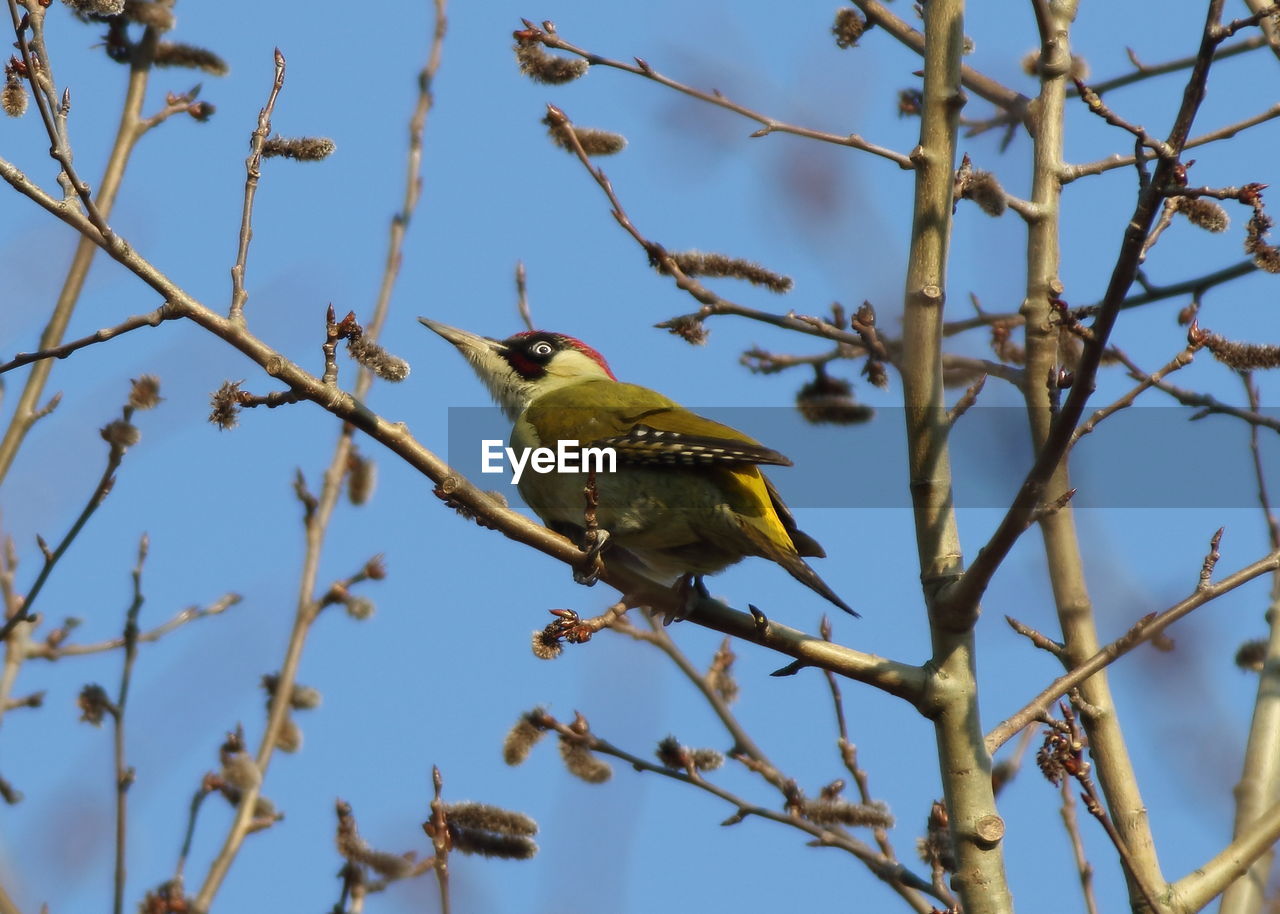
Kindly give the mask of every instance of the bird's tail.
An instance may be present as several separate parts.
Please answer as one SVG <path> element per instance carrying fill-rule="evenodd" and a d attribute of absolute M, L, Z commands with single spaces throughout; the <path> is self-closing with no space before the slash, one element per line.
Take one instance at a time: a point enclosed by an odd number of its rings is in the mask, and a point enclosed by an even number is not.
<path fill-rule="evenodd" d="M 855 617 L 861 616 L 842 600 L 810 566 L 797 553 L 785 553 L 778 555 L 768 556 L 781 565 L 796 579 L 846 612 Z"/>

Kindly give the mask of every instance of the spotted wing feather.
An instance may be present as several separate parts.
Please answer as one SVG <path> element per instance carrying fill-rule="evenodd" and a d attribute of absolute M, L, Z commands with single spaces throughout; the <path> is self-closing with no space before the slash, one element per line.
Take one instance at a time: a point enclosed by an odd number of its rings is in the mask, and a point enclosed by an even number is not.
<path fill-rule="evenodd" d="M 789 466 L 792 462 L 780 453 L 750 440 L 695 434 L 660 428 L 647 424 L 636 424 L 624 434 L 601 439 L 593 445 L 612 447 L 623 462 L 634 464 L 686 466 L 736 466 L 752 464 L 763 464 Z M 709 426 L 716 424 L 706 420 Z"/>

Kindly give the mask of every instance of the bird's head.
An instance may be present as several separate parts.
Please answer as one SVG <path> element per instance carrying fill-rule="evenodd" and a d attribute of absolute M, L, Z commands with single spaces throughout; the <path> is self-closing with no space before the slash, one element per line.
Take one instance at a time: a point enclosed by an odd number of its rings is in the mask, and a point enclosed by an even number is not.
<path fill-rule="evenodd" d="M 586 379 L 599 378 L 617 380 L 601 354 L 576 338 L 548 331 L 525 331 L 500 341 L 484 337 L 422 317 L 419 321 L 454 345 L 464 356 L 507 415 L 514 419 L 538 397 L 554 388 Z"/>

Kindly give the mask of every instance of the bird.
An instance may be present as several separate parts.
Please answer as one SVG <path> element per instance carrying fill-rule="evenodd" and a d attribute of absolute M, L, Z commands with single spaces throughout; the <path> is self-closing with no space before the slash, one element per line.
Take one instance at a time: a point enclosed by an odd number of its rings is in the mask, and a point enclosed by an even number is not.
<path fill-rule="evenodd" d="M 790 459 L 735 429 L 699 415 L 653 389 L 619 381 L 600 352 L 572 336 L 540 330 L 523 331 L 499 341 L 422 317 L 418 321 L 453 345 L 464 356 L 513 425 L 508 453 L 514 463 L 536 447 L 558 452 L 567 445 L 612 450 L 617 462 L 613 472 L 524 472 L 515 479 L 522 498 L 547 526 L 594 552 L 606 547 L 657 584 L 695 587 L 705 594 L 702 576 L 716 573 L 748 557 L 761 557 L 778 564 L 794 578 L 847 613 L 858 615 L 806 562 L 805 557 L 826 557 L 821 544 L 798 528 L 792 514 L 760 466 L 792 466 Z M 584 492 L 589 481 L 595 486 L 596 524 L 586 522 Z"/>

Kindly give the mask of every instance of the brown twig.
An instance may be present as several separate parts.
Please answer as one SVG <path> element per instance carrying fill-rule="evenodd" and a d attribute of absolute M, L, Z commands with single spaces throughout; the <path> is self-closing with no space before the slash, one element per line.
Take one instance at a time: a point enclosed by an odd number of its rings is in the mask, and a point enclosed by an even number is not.
<path fill-rule="evenodd" d="M 1099 914 L 1093 884 L 1093 868 L 1086 855 L 1075 810 L 1076 804 L 1068 782 L 1064 780 L 1061 785 L 1062 805 L 1060 812 L 1073 851 L 1073 855 L 1083 894 L 1087 914 Z"/>
<path fill-rule="evenodd" d="M 1256 115 L 1241 120 L 1185 141 L 1180 148 L 1184 151 L 1231 138 L 1245 130 L 1280 117 L 1280 104 L 1276 104 Z M 1124 156 L 1117 153 L 1102 159 L 1089 163 L 1065 166 L 1061 174 L 1061 180 L 1064 185 L 1082 177 L 1097 175 L 1118 168 L 1134 165 L 1139 159 L 1135 156 Z M 1143 161 L 1149 161 L 1157 157 L 1157 153 L 1150 151 L 1143 154 Z"/>
<path fill-rule="evenodd" d="M 1005 622 L 1017 633 L 1028 639 L 1036 647 L 1046 651 L 1059 658 L 1063 657 L 1063 645 L 1059 642 L 1052 639 L 1035 629 L 1019 621 L 1011 616 L 1005 615 Z"/>
<path fill-rule="evenodd" d="M 1139 269 L 1142 248 L 1163 197 L 1163 188 L 1171 184 L 1177 162 L 1203 98 L 1213 52 L 1220 40 L 1213 37 L 1225 0 L 1210 0 L 1197 61 L 1189 78 L 1183 99 L 1166 142 L 1173 156 L 1159 159 L 1152 181 L 1141 189 L 1096 319 L 1090 329 L 1093 340 L 1087 341 L 1078 363 L 1071 392 L 1057 414 L 1039 452 L 1003 520 L 961 578 L 944 598 L 960 607 L 975 607 L 995 572 L 1026 528 L 1028 520 L 1039 506 L 1046 487 L 1066 453 L 1093 388 L 1098 369 L 1122 302 Z"/>
<path fill-rule="evenodd" d="M 89 219 L 102 236 L 108 247 L 118 243 L 95 200 L 89 184 L 80 178 L 75 168 L 66 126 L 70 102 L 69 90 L 65 89 L 59 99 L 50 68 L 43 38 L 45 7 L 29 8 L 19 17 L 16 0 L 9 0 L 9 7 L 21 56 L 28 79 L 50 142 L 49 154 L 61 168 L 60 182 L 66 191 L 76 196 Z M 34 44 L 39 50 L 38 55 L 33 49 Z"/>
<path fill-rule="evenodd" d="M 677 286 L 701 304 L 702 308 L 694 314 L 678 317 L 657 326 L 667 328 L 681 321 L 700 321 L 714 314 L 734 314 L 777 326 L 862 347 L 862 339 L 857 333 L 840 329 L 833 324 L 816 318 L 799 317 L 794 314 L 778 315 L 743 306 L 719 296 L 695 278 L 685 273 L 663 246 L 650 240 L 640 232 L 628 215 L 603 168 L 594 165 L 582 146 L 567 115 L 555 105 L 548 105 L 548 120 L 563 129 L 563 135 L 583 166 L 602 190 L 611 205 L 613 217 L 645 252 L 649 260 L 661 273 L 671 276 Z"/>
<path fill-rule="evenodd" d="M 736 824 L 749 817 L 761 818 L 791 826 L 812 836 L 814 845 L 839 848 L 849 853 L 864 863 L 875 876 L 890 885 L 900 885 L 937 898 L 934 886 L 905 867 L 901 862 L 887 857 L 837 826 L 818 825 L 791 813 L 756 805 L 705 779 L 698 773 L 654 763 L 624 750 L 601 738 L 582 726 L 581 716 L 577 727 L 568 725 L 544 713 L 541 719 L 546 728 L 592 752 L 611 756 L 625 762 L 635 770 L 657 774 L 695 787 L 721 799 L 735 808 L 735 814 L 723 824 Z"/>
<path fill-rule="evenodd" d="M 190 622 L 219 614 L 240 602 L 242 598 L 239 594 L 227 593 L 207 607 L 193 606 L 183 610 L 166 622 L 144 632 L 139 632 L 135 639 L 136 644 L 157 642 L 164 636 Z M 119 649 L 126 646 L 125 637 L 120 637 L 87 644 L 51 644 L 47 641 L 29 643 L 24 656 L 28 659 L 55 661 L 65 657 L 101 653 Z"/>
<path fill-rule="evenodd" d="M 1029 100 L 1025 95 L 1003 85 L 980 71 L 966 65 L 961 65 L 959 75 L 961 85 L 978 96 L 1006 111 L 1015 122 L 1024 122 L 1028 115 Z M 868 22 L 880 27 L 898 41 L 922 57 L 925 53 L 925 35 L 892 12 L 877 0 L 853 0 L 854 4 L 866 15 Z"/>
<path fill-rule="evenodd" d="M 1138 384 L 1111 404 L 1096 411 L 1074 431 L 1069 448 L 1074 448 L 1081 438 L 1093 431 L 1099 423 L 1117 412 L 1131 406 L 1139 395 L 1157 384 L 1165 377 L 1191 363 L 1195 354 L 1203 345 L 1204 341 L 1197 338 L 1165 365 L 1151 375 L 1141 376 Z"/>
<path fill-rule="evenodd" d="M 1197 589 L 1190 595 L 1162 612 L 1147 614 L 1124 634 L 1101 649 L 1083 663 L 1056 679 L 1021 709 L 991 730 L 986 737 L 987 749 L 992 752 L 1030 723 L 1048 712 L 1054 702 L 1094 674 L 1198 608 L 1256 578 L 1280 569 L 1280 550 L 1275 550 L 1257 561 L 1206 587 Z"/>
<path fill-rule="evenodd" d="M 1192 418 L 1200 418 L 1212 414 L 1228 415 L 1242 420 L 1253 426 L 1267 428 L 1280 432 L 1280 420 L 1261 412 L 1223 403 L 1211 395 L 1192 391 L 1172 385 L 1163 380 L 1157 380 L 1152 386 L 1186 406 L 1197 407 L 1201 411 Z M 1129 370 L 1132 376 L 1142 377 L 1144 372 L 1121 350 L 1111 348 L 1110 352 Z"/>
<path fill-rule="evenodd" d="M 1221 541 L 1226 529 L 1220 526 L 1211 538 L 1210 548 L 1203 561 L 1198 578 L 1196 591 L 1203 591 L 1211 586 L 1213 573 L 1221 557 L 1220 548 Z M 1273 545 L 1273 549 L 1280 549 L 1280 546 Z"/>
<path fill-rule="evenodd" d="M 138 126 L 139 133 L 144 133 L 158 126 L 173 116 L 186 113 L 195 116 L 199 119 L 207 118 L 208 114 L 213 109 L 206 107 L 204 102 L 196 101 L 201 86 L 196 86 L 184 93 L 167 93 L 165 105 L 154 114 L 142 120 Z"/>
<path fill-rule="evenodd" d="M 1250 451 L 1257 490 L 1258 503 L 1263 515 L 1271 548 L 1280 551 L 1280 520 L 1275 513 L 1269 491 L 1261 451 L 1257 424 L 1250 424 Z M 1241 379 L 1246 391 L 1250 411 L 1260 414 L 1261 406 L 1260 392 L 1250 372 L 1241 372 Z"/>
<path fill-rule="evenodd" d="M 450 914 L 451 907 L 450 900 L 448 859 L 452 845 L 446 817 L 445 805 L 442 800 L 442 776 L 438 767 L 433 765 L 432 772 L 434 795 L 430 805 L 431 815 L 428 825 L 428 833 L 432 840 L 434 851 L 433 864 L 439 892 L 441 914 Z"/>
<path fill-rule="evenodd" d="M 31 607 L 59 561 L 110 492 L 114 484 L 116 471 L 120 465 L 127 448 L 114 442 L 109 445 L 107 462 L 103 472 L 84 507 L 68 531 L 53 550 L 49 550 L 42 539 L 38 538 L 44 558 L 42 567 L 35 580 L 22 599 L 15 612 L 11 613 L 0 628 L 0 640 L 6 639 L 19 623 L 32 621 Z M 126 406 L 126 413 L 132 412 Z"/>
<path fill-rule="evenodd" d="M 909 157 L 891 149 L 868 142 L 856 134 L 838 135 L 786 123 L 729 100 L 718 91 L 704 92 L 661 74 L 639 57 L 633 64 L 607 58 L 582 49 L 560 38 L 552 22 L 543 22 L 540 28 L 528 20 L 522 20 L 526 28 L 519 33 L 520 40 L 541 42 L 545 47 L 579 56 L 593 66 L 602 66 L 620 70 L 640 76 L 706 103 L 734 112 L 761 125 L 751 136 L 762 137 L 774 133 L 784 133 L 857 149 L 890 160 L 906 171 L 914 167 Z"/>
<path fill-rule="evenodd" d="M 1142 292 L 1125 297 L 1118 309 L 1123 311 L 1184 295 L 1190 295 L 1198 300 L 1210 289 L 1230 281 L 1253 273 L 1258 269 L 1253 260 L 1249 259 L 1204 275 L 1166 285 L 1153 284 L 1139 272 L 1136 277 L 1143 288 Z M 975 317 L 949 321 L 944 326 L 944 335 L 953 336 L 970 330 L 1002 324 L 1011 327 L 1023 324 L 1024 320 L 1020 314 L 1009 312 L 983 312 Z M 1100 311 L 1101 304 L 1093 304 L 1069 309 L 1066 313 L 1071 320 L 1081 320 L 1095 315 Z"/>
<path fill-rule="evenodd" d="M 27 364 L 47 359 L 62 359 L 85 347 L 107 341 L 123 334 L 142 327 L 157 327 L 164 321 L 178 318 L 165 304 L 151 312 L 133 316 L 112 327 L 101 329 L 92 334 L 67 343 L 29 353 L 18 353 L 10 361 L 0 364 L 0 375 Z"/>
<path fill-rule="evenodd" d="M 860 802 L 865 805 L 873 804 L 867 772 L 858 764 L 857 747 L 850 739 L 842 694 L 838 679 L 829 671 L 823 671 L 831 693 L 838 733 L 838 745 L 842 762 L 857 788 Z M 871 831 L 883 857 L 896 861 L 897 857 L 887 830 L 878 824 Z M 917 902 L 923 903 L 923 898 L 916 892 L 904 885 L 894 887 L 908 904 L 916 907 Z M 825 641 L 832 641 L 832 628 L 829 618 L 824 615 L 820 627 L 820 633 Z"/>
<path fill-rule="evenodd" d="M 1131 123 L 1112 110 L 1102 99 L 1098 93 L 1079 79 L 1073 81 L 1079 97 L 1088 106 L 1089 110 L 1109 124 L 1130 133 L 1142 146 L 1151 150 L 1154 155 L 1163 158 L 1170 158 L 1174 156 L 1174 151 L 1167 143 L 1151 135 L 1142 126 Z"/>
<path fill-rule="evenodd" d="M 968 387 L 952 407 L 948 410 L 946 419 L 948 425 L 953 425 L 971 408 L 976 404 L 978 397 L 985 386 L 988 375 L 984 374 Z"/>
<path fill-rule="evenodd" d="M 1100 94 L 1137 83 L 1152 78 L 1190 68 L 1198 60 L 1195 55 L 1183 57 L 1157 64 L 1146 65 L 1141 63 L 1130 48 L 1129 55 L 1135 69 L 1129 73 L 1092 83 L 1090 88 Z M 1258 35 L 1246 38 L 1232 44 L 1219 47 L 1214 54 L 1215 62 L 1230 58 L 1254 50 L 1267 44 L 1266 36 Z"/>
<path fill-rule="evenodd" d="M 708 677 L 695 666 L 678 646 L 657 619 L 650 617 L 650 630 L 641 630 L 626 620 L 619 619 L 611 626 L 616 630 L 638 640 L 655 646 L 670 658 L 680 671 L 700 692 L 733 741 L 731 756 L 744 756 L 752 761 L 751 769 L 775 788 L 782 789 L 786 779 L 769 759 L 762 749 L 750 736 L 722 696 L 716 691 Z"/>
<path fill-rule="evenodd" d="M 246 179 L 236 261 L 231 269 L 232 293 L 228 317 L 234 324 L 244 324 L 244 306 L 248 298 L 244 283 L 245 270 L 249 246 L 252 238 L 252 213 L 257 190 L 261 176 L 261 166 L 264 145 L 271 131 L 271 118 L 285 78 L 286 62 L 281 50 L 277 47 L 274 51 L 274 77 L 266 104 L 259 112 L 256 126 L 250 136 L 250 153 L 245 162 Z"/>
<path fill-rule="evenodd" d="M 149 548 L 149 539 L 144 533 L 139 542 L 136 564 L 131 574 L 133 593 L 132 601 L 127 611 L 122 638 L 124 643 L 124 657 L 118 695 L 111 712 L 113 723 L 113 749 L 116 786 L 116 812 L 113 914 L 123 914 L 124 894 L 126 877 L 127 793 L 134 780 L 134 770 L 125 765 L 125 730 L 124 721 L 133 668 L 136 657 L 139 631 L 137 621 L 144 599 L 141 587 L 142 572 Z"/>
<path fill-rule="evenodd" d="M 193 841 L 199 812 L 206 797 L 213 793 L 215 788 L 211 782 L 212 775 L 203 779 L 200 787 L 193 796 L 189 806 L 187 823 L 173 878 L 178 884 L 182 884 L 186 862 L 189 856 Z"/>
<path fill-rule="evenodd" d="M 1087 811 L 1097 819 L 1112 842 L 1130 879 L 1136 884 L 1150 910 L 1154 912 L 1161 910 L 1156 900 L 1158 894 L 1155 887 L 1148 884 L 1143 872 L 1138 868 L 1129 847 L 1115 825 L 1107 811 L 1094 781 L 1090 774 L 1090 766 L 1082 758 L 1085 741 L 1069 702 L 1060 702 L 1060 708 L 1064 718 L 1062 731 L 1055 729 L 1049 731 L 1046 747 L 1051 744 L 1060 745 L 1071 757 L 1071 764 L 1066 766 L 1065 773 L 1075 780 L 1082 790 L 1082 797 Z M 1064 788 L 1067 782 L 1065 777 L 1061 783 Z"/>
<path fill-rule="evenodd" d="M 526 268 L 523 261 L 517 261 L 515 272 L 515 280 L 517 296 L 517 310 L 522 321 L 529 331 L 534 331 L 536 328 L 532 317 L 528 300 Z"/>
<path fill-rule="evenodd" d="M 318 498 L 310 496 L 302 485 L 300 494 L 311 500 L 304 517 L 305 555 L 301 572 L 294 622 L 279 673 L 278 686 L 269 705 L 268 716 L 255 761 L 264 778 L 289 711 L 289 700 L 306 639 L 324 602 L 315 594 L 321 554 L 331 515 L 340 496 L 349 461 L 355 425 L 347 423 L 341 431 Z M 447 29 L 446 0 L 435 0 L 433 35 L 425 65 L 418 75 L 418 92 L 410 124 L 405 190 L 401 208 L 393 218 L 386 265 L 371 319 L 363 330 L 363 336 L 375 340 L 384 324 L 401 261 L 400 252 L 405 231 L 420 198 L 422 141 L 427 116 L 433 104 L 432 87 L 440 64 L 444 37 Z M 198 910 L 207 910 L 250 829 L 258 786 L 244 791 L 234 821 L 193 903 Z M 308 380 L 318 385 L 305 396 L 330 408 L 345 397 L 336 387 L 336 366 L 332 352 L 327 348 L 325 378 Z M 357 378 L 352 406 L 364 397 L 372 383 L 372 373 L 363 369 Z M 277 78 L 273 86 L 272 101 L 283 76 L 283 57 L 276 50 Z M 225 327 L 237 329 L 242 339 L 248 337 L 243 320 L 226 320 Z M 296 383 L 290 383 L 290 390 L 301 393 Z M 246 203 L 251 203 L 246 184 Z M 326 347 L 332 343 L 326 334 Z"/>
<path fill-rule="evenodd" d="M 130 72 L 119 124 L 95 198 L 96 209 L 103 221 L 109 217 L 134 147 L 142 134 L 139 124 L 158 34 L 154 28 L 148 26 L 130 55 Z M 87 218 L 88 230 L 78 229 L 81 235 L 52 312 L 39 340 L 39 351 L 54 349 L 61 342 L 84 285 L 91 262 L 99 247 L 108 243 Z M 0 444 L 0 483 L 4 479 L 27 434 L 39 416 L 37 407 L 52 368 L 51 361 L 43 360 L 35 365 L 22 389 Z M 49 58 L 42 39 L 43 8 L 38 7 L 33 18 L 33 37 L 41 48 L 41 67 L 49 68 Z M 4 176 L 11 184 L 16 180 L 28 187 L 29 181 L 5 162 Z M 8 0 L 16 31 L 20 22 L 17 0 Z M 50 135 L 51 144 L 57 145 L 57 136 Z M 49 204 L 58 207 L 62 205 L 49 198 Z M 117 246 L 111 256 L 123 253 Z"/>

